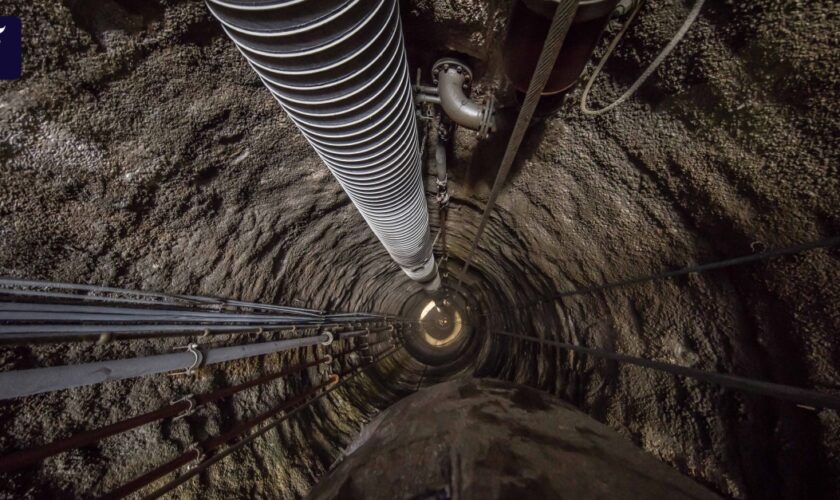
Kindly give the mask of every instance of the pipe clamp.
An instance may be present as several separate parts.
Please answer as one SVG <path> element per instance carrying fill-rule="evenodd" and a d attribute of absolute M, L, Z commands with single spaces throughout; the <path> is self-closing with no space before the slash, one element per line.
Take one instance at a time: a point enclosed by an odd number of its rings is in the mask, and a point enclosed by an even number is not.
<path fill-rule="evenodd" d="M 324 331 L 321 335 L 325 335 L 329 338 L 327 340 L 321 343 L 321 345 L 328 346 L 333 342 L 334 338 L 334 336 L 332 332 L 328 331 Z"/>

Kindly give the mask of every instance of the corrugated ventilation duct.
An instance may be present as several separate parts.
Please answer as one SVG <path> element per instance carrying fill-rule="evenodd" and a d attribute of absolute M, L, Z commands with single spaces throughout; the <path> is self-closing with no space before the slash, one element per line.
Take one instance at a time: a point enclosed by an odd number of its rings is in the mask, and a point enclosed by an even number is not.
<path fill-rule="evenodd" d="M 397 0 L 323 0 L 315 2 L 296 0 L 207 0 L 209 9 L 339 182 L 384 247 L 410 278 L 435 291 L 440 282 L 432 250 L 425 193 L 422 181 L 417 128 Z"/>

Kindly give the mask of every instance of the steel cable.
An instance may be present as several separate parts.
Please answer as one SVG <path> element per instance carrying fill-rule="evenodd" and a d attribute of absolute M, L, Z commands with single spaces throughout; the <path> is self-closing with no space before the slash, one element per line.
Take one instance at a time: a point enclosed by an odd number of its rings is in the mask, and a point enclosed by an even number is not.
<path fill-rule="evenodd" d="M 540 55 L 508 143 L 476 233 L 464 261 L 462 269 L 457 281 L 458 287 L 469 269 L 472 259 L 498 197 L 510 171 L 515 158 L 552 70 L 573 19 L 578 6 L 578 0 L 563 0 L 558 3 Z"/>
<path fill-rule="evenodd" d="M 501 331 L 491 331 L 492 334 L 504 336 L 555 347 L 601 358 L 644 367 L 671 374 L 695 379 L 730 389 L 769 397 L 807 406 L 840 410 L 840 396 L 792 386 L 763 381 L 727 374 L 706 371 L 678 365 L 636 357 L 619 353 L 556 341 L 543 339 Z"/>
<path fill-rule="evenodd" d="M 750 263 L 777 257 L 796 254 L 817 249 L 829 248 L 840 245 L 840 237 L 829 237 L 823 239 L 792 245 L 785 247 L 708 263 L 636 277 L 580 288 L 556 292 L 547 296 L 527 302 L 514 305 L 510 310 L 521 310 L 541 303 L 554 301 L 566 297 L 579 295 L 592 294 L 600 291 L 653 281 L 657 281 L 692 274 L 696 274 Z M 486 313 L 479 316 L 491 316 Z"/>

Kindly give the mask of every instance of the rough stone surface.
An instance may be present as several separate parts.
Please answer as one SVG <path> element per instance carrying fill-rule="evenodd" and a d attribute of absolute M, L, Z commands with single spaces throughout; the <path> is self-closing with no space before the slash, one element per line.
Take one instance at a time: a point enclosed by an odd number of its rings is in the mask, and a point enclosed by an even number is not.
<path fill-rule="evenodd" d="M 458 379 L 421 390 L 391 406 L 366 427 L 346 458 L 319 483 L 308 497 L 313 499 L 356 498 L 455 498 L 463 500 L 497 498 L 633 498 L 711 499 L 720 498 L 642 451 L 625 438 L 557 398 L 525 386 L 488 379 Z"/>
<path fill-rule="evenodd" d="M 0 84 L 0 275 L 98 284 L 345 310 L 396 312 L 419 289 L 400 274 L 321 163 L 198 1 L 11 0 L 3 12 L 24 18 L 24 79 Z M 607 115 L 592 119 L 578 113 L 579 89 L 530 131 L 477 255 L 475 271 L 465 280 L 485 313 L 547 293 L 840 234 L 837 103 L 840 92 L 838 22 L 833 1 L 709 1 L 688 36 L 637 96 Z M 672 362 L 838 393 L 840 389 L 840 261 L 837 250 L 822 250 L 718 272 L 623 288 L 507 315 L 506 328 Z M 810 410 L 523 343 L 486 339 L 478 373 L 527 384 L 560 396 L 717 493 L 736 498 L 831 498 L 840 495 L 840 419 L 835 412 Z M 365 421 L 403 392 L 401 386 L 417 384 L 416 365 L 402 357 L 385 365 L 392 382 L 366 378 L 178 490 L 181 497 L 303 496 Z M 313 372 L 170 424 L 147 426 L 93 448 L 62 454 L 24 473 L 0 477 L 1 494 L 11 497 L 90 496 L 105 492 L 184 449 L 195 438 L 223 429 L 320 377 Z M 0 449 L 18 449 L 146 410 L 184 393 L 237 382 L 296 360 L 278 356 L 186 381 L 157 377 L 32 397 L 1 406 Z M 477 96 L 503 82 L 492 48 L 503 37 L 506 2 L 402 2 L 412 68 L 453 52 L 466 53 L 481 70 Z M 688 9 L 682 0 L 649 0 L 592 92 L 594 105 L 603 105 L 629 85 L 680 25 Z M 447 225 L 451 270 L 456 268 L 475 230 L 499 155 L 471 156 L 475 141 L 470 131 L 459 131 L 450 164 L 454 197 Z M 165 352 L 182 341 L 0 347 L 2 370 Z"/>

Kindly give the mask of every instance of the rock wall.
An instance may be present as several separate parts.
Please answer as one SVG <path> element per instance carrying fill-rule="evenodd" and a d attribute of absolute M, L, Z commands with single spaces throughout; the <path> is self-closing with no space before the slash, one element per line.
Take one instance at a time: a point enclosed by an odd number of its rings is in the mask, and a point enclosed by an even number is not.
<path fill-rule="evenodd" d="M 346 310 L 397 312 L 419 289 L 401 274 L 308 146 L 198 1 L 12 1 L 5 11 L 24 18 L 24 79 L 0 84 L 0 274 Z M 578 89 L 530 130 L 467 281 L 484 312 L 519 303 L 555 290 L 598 283 L 840 233 L 836 104 L 838 96 L 836 21 L 831 2 L 709 2 L 684 41 L 636 97 L 606 116 L 590 119 L 577 112 Z M 813 252 L 719 272 L 613 290 L 519 313 L 510 328 L 667 361 L 830 391 L 839 391 L 840 264 L 836 250 Z M 840 488 L 840 420 L 834 411 L 814 411 L 526 344 L 494 344 L 487 336 L 478 372 L 534 386 L 561 396 L 679 470 L 723 495 L 738 498 L 829 497 Z M 388 364 L 378 378 L 357 384 L 178 490 L 183 497 L 302 496 L 329 466 L 366 420 L 406 391 L 400 374 L 417 367 L 404 357 Z M 308 383 L 302 377 L 172 425 L 150 426 L 97 448 L 61 455 L 26 473 L 0 478 L 2 489 L 15 497 L 96 495 L 115 486 L 182 449 L 197 436 L 220 429 Z M 208 372 L 191 384 L 160 377 L 29 398 L 2 406 L 1 449 L 24 447 L 161 404 L 178 393 L 234 383 L 295 360 L 278 356 L 223 372 Z M 402 2 L 412 66 L 424 68 L 442 53 L 463 52 L 481 71 L 477 93 L 500 86 L 499 65 L 489 48 L 503 39 L 508 2 Z M 594 104 L 603 104 L 626 88 L 674 33 L 688 10 L 681 0 L 649 0 L 594 89 Z M 450 163 L 453 177 L 448 239 L 454 270 L 474 234 L 496 163 L 471 158 L 476 139 L 460 130 Z M 2 370 L 167 351 L 179 341 L 108 344 L 0 347 Z"/>

